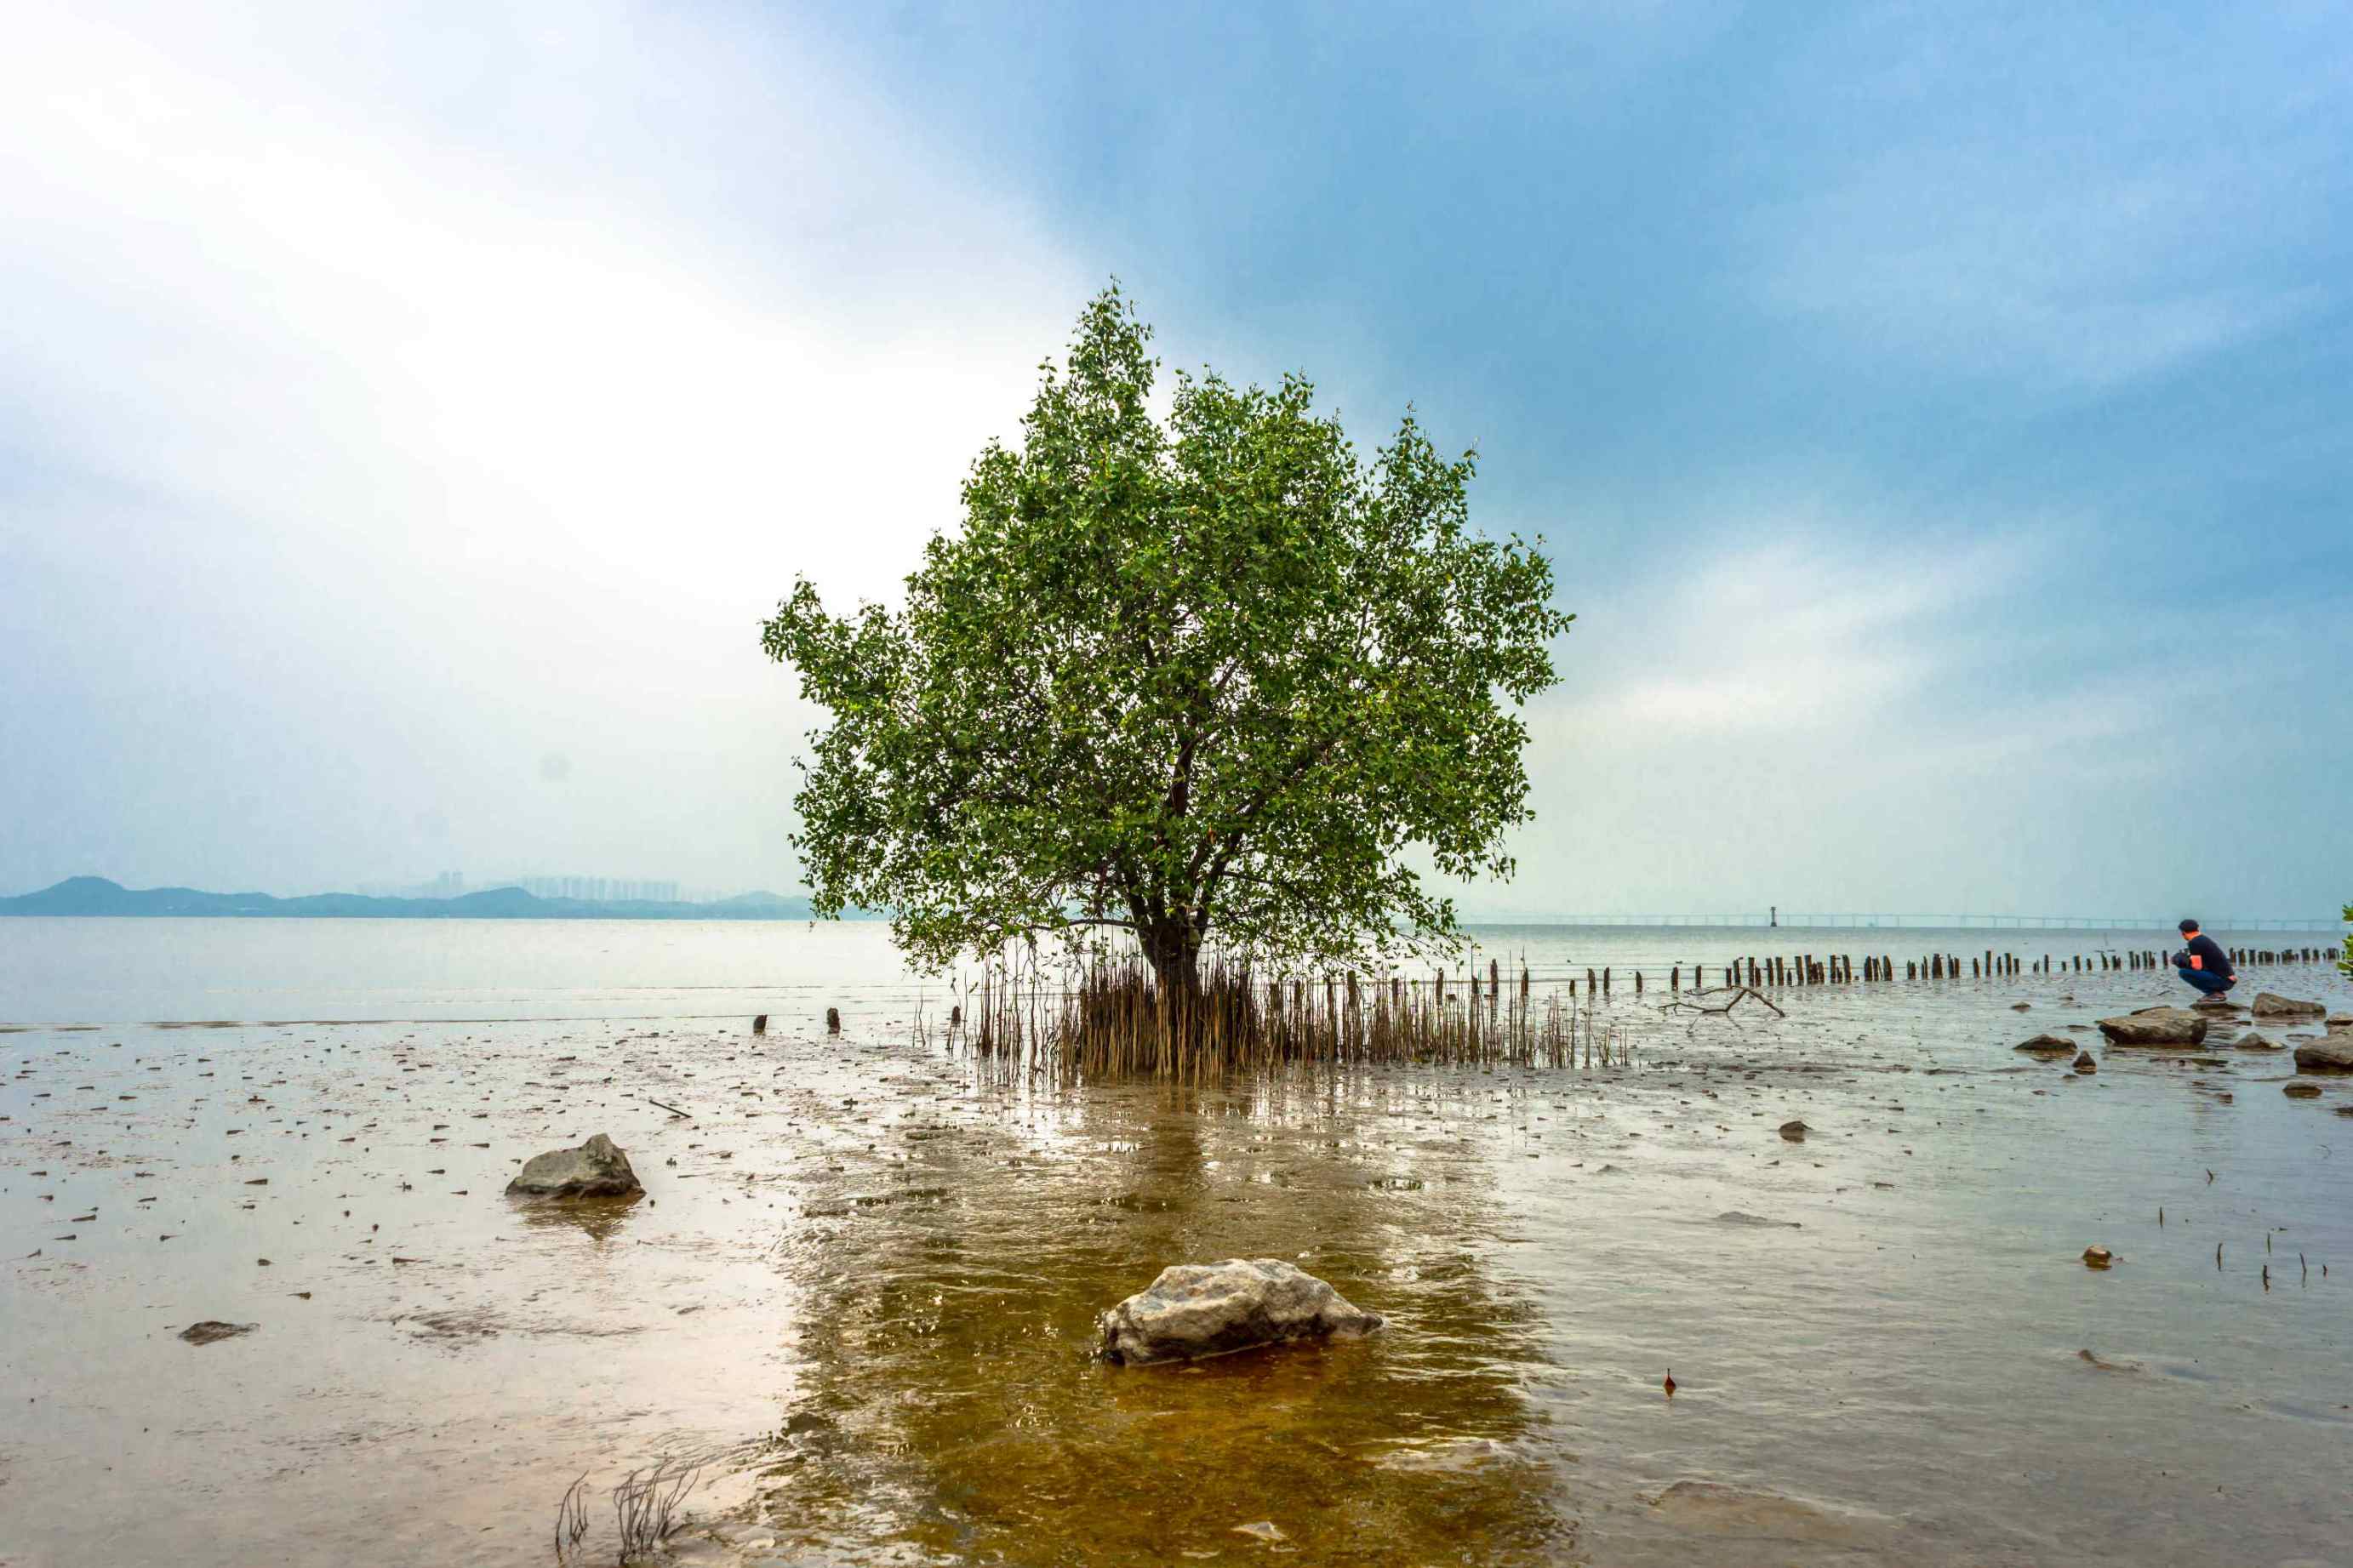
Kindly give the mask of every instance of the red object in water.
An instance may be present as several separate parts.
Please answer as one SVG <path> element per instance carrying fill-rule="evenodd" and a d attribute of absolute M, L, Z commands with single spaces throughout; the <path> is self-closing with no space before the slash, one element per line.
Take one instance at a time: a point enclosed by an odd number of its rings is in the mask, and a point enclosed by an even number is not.
<path fill-rule="evenodd" d="M 1663 1383 L 1664 1393 L 1671 1398 L 1676 1391 L 1677 1384 L 1672 1378 L 1671 1369 Z"/>

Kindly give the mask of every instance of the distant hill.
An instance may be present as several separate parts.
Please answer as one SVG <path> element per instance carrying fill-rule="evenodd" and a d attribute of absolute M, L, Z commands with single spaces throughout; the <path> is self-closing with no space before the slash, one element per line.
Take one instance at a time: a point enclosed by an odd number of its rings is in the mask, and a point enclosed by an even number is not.
<path fill-rule="evenodd" d="M 336 892 L 284 899 L 259 892 L 220 893 L 184 888 L 129 889 L 106 878 L 73 877 L 39 891 L 0 900 L 0 916 L 618 920 L 730 920 L 804 921 L 813 918 L 809 899 L 756 890 L 709 904 L 646 900 L 607 901 L 539 898 L 516 887 L 491 889 L 447 900 L 382 898 Z M 874 918 L 858 910 L 848 918 Z"/>

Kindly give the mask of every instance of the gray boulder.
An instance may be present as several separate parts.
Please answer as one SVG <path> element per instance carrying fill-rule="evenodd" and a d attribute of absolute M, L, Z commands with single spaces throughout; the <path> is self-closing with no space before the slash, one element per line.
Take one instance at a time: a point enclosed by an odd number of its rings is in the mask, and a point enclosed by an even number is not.
<path fill-rule="evenodd" d="M 2293 999 L 2265 992 L 2256 994 L 2252 1005 L 2252 1012 L 2257 1017 L 2320 1017 L 2327 1011 L 2321 1003 Z"/>
<path fill-rule="evenodd" d="M 563 1198 L 628 1196 L 644 1191 L 627 1157 L 607 1135 L 599 1133 L 575 1148 L 543 1153 L 530 1160 L 506 1187 L 506 1194 Z"/>
<path fill-rule="evenodd" d="M 2189 1005 L 2191 1009 L 2200 1012 L 2221 1015 L 2235 1013 L 2239 1010 L 2238 1005 L 2220 996 L 2203 996 Z"/>
<path fill-rule="evenodd" d="M 2353 1014 L 2329 1014 L 2325 1020 L 2325 1026 L 2327 1031 L 2332 1032 L 2353 1030 Z"/>
<path fill-rule="evenodd" d="M 2276 1050 L 2282 1048 L 2281 1043 L 2252 1030 L 2232 1042 L 2233 1048 L 2244 1050 Z"/>
<path fill-rule="evenodd" d="M 2050 1058 L 2074 1053 L 2077 1048 L 2073 1042 L 2047 1034 L 2042 1034 L 2025 1041 L 2013 1047 L 2018 1051 Z"/>
<path fill-rule="evenodd" d="M 2208 1019 L 2188 1009 L 2158 1006 L 2098 1021 L 2098 1026 L 2111 1043 L 2117 1046 L 2194 1045 L 2203 1040 L 2209 1026 Z"/>
<path fill-rule="evenodd" d="M 1230 1259 L 1208 1265 L 1176 1265 L 1165 1268 L 1150 1287 L 1100 1315 L 1101 1352 L 1107 1361 L 1131 1364 L 1194 1360 L 1292 1341 L 1367 1334 L 1382 1327 L 1384 1320 L 1346 1301 L 1330 1285 L 1278 1259 Z"/>
<path fill-rule="evenodd" d="M 2295 1066 L 2300 1072 L 2316 1073 L 2353 1072 L 2353 1032 L 2340 1030 L 2297 1046 L 2295 1052 Z"/>

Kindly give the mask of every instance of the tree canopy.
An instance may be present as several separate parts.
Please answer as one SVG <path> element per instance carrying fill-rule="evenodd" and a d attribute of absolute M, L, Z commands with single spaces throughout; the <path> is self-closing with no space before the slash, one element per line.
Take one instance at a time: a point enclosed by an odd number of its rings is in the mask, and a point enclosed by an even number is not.
<path fill-rule="evenodd" d="M 1165 420 L 1151 413 L 1150 331 L 1113 286 L 1087 305 L 1061 368 L 1047 361 L 1018 446 L 987 445 L 962 486 L 963 528 L 931 539 L 901 607 L 831 616 L 805 579 L 763 626 L 764 650 L 798 670 L 803 694 L 832 717 L 810 735 L 795 837 L 820 915 L 857 906 L 887 910 L 905 951 L 931 966 L 1019 938 L 1110 928 L 1131 932 L 1164 986 L 1195 987 L 1205 949 L 1324 962 L 1457 939 L 1455 910 L 1409 863 L 1416 858 L 1448 878 L 1509 877 L 1506 831 L 1529 818 L 1520 705 L 1556 680 L 1548 646 L 1574 618 L 1553 608 L 1549 563 L 1521 539 L 1484 539 L 1467 523 L 1473 455 L 1443 458 L 1409 413 L 1391 441 L 1365 461 L 1297 374 L 1271 390 L 1177 373 Z"/>

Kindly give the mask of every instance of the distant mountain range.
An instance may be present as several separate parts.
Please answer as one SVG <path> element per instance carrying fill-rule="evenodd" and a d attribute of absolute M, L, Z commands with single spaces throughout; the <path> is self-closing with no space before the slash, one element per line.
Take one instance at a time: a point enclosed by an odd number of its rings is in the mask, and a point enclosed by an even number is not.
<path fill-rule="evenodd" d="M 380 898 L 338 892 L 283 899 L 259 892 L 219 893 L 185 888 L 129 889 L 102 877 L 71 878 L 38 891 L 0 900 L 0 916 L 621 920 L 717 920 L 804 921 L 813 918 L 809 899 L 756 890 L 712 903 L 630 900 L 602 901 L 541 898 L 514 887 L 492 889 L 448 899 Z M 860 911 L 849 918 L 873 918 Z"/>

